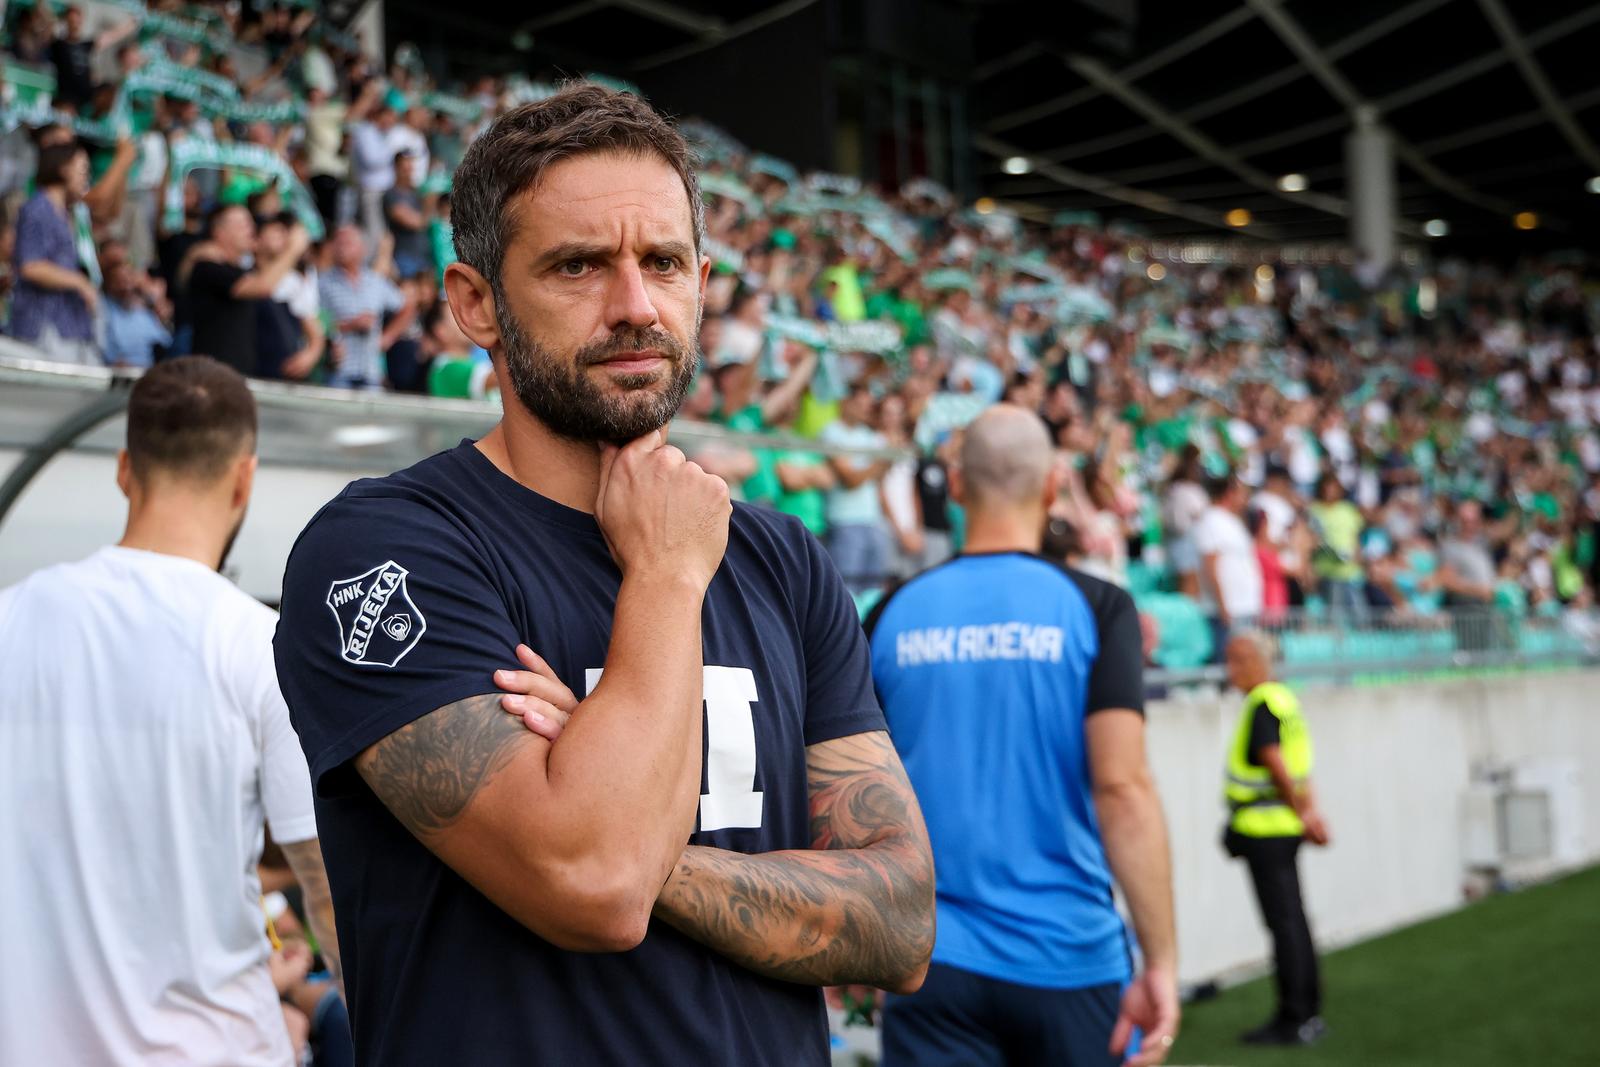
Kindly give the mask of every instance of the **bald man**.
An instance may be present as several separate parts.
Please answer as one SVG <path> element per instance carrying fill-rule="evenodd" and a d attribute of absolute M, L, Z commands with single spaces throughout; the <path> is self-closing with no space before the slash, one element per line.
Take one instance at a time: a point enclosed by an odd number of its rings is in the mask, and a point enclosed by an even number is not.
<path fill-rule="evenodd" d="M 969 536 L 962 556 L 912 578 L 886 596 L 868 619 L 873 676 L 891 733 L 924 811 L 935 855 L 937 933 L 930 972 L 920 993 L 889 998 L 884 1017 L 884 1067 L 1044 1063 L 1064 1065 L 1157 1064 L 1166 1057 L 1179 1023 L 1170 863 L 1161 806 L 1145 760 L 1141 636 L 1138 616 L 1127 592 L 1038 555 L 1059 475 L 1044 423 L 1024 408 L 999 404 L 970 425 L 951 475 L 952 494 L 966 509 Z M 1128 933 L 1112 901 L 1113 878 L 1125 894 L 1142 955 L 1143 971 L 1134 977 Z"/>

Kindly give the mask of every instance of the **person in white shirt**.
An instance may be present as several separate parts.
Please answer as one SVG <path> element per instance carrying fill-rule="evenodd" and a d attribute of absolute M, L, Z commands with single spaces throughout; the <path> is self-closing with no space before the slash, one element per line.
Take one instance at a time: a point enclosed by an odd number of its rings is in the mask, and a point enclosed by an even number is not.
<path fill-rule="evenodd" d="M 382 203 L 383 194 L 393 187 L 395 180 L 394 159 L 397 149 L 393 136 L 397 128 L 398 117 L 393 101 L 384 96 L 376 105 L 369 120 L 356 123 L 350 128 L 350 149 L 359 193 L 360 223 L 367 236 L 369 247 L 374 247 L 387 229 Z"/>
<path fill-rule="evenodd" d="M 246 512 L 256 465 L 254 400 L 239 373 L 207 357 L 186 357 L 157 365 L 134 385 L 129 403 L 127 448 L 119 454 L 117 480 L 130 505 L 122 541 L 78 562 L 49 567 L 0 593 L 0 822 L 8 830 L 0 873 L 7 965 L 0 969 L 0 1064 L 189 1065 L 223 1067 L 290 1067 L 293 1053 L 273 979 L 257 874 L 265 819 L 303 889 L 308 920 L 335 975 L 339 958 L 327 879 L 317 839 L 308 769 L 276 680 L 271 647 L 277 616 L 217 573 Z"/>
<path fill-rule="evenodd" d="M 389 131 L 388 138 L 393 155 L 403 154 L 412 157 L 414 181 L 419 187 L 431 173 L 431 156 L 427 135 L 432 127 L 432 112 L 419 103 L 407 109 L 403 120 L 399 122 Z"/>
<path fill-rule="evenodd" d="M 1176 575 L 1179 591 L 1191 597 L 1199 597 L 1199 556 L 1193 538 L 1194 528 L 1210 504 L 1202 483 L 1205 477 L 1200 450 L 1192 444 L 1185 446 L 1164 497 L 1162 519 L 1170 563 Z"/>
<path fill-rule="evenodd" d="M 1232 475 L 1208 480 L 1206 488 L 1211 504 L 1194 527 L 1193 536 L 1200 563 L 1202 601 L 1212 618 L 1214 642 L 1213 654 L 1219 663 L 1229 635 L 1254 623 L 1260 616 L 1263 606 L 1263 581 L 1254 541 L 1242 518 L 1248 500 L 1246 487 Z"/>
<path fill-rule="evenodd" d="M 892 544 L 885 523 L 878 483 L 893 464 L 887 459 L 865 460 L 843 454 L 831 456 L 829 463 L 839 484 L 828 495 L 829 552 L 847 587 L 855 596 L 878 586 L 890 576 Z M 821 442 L 852 449 L 882 449 L 886 442 L 882 435 L 870 425 L 874 402 L 867 384 L 857 381 L 839 404 L 839 418 L 821 431 Z"/>

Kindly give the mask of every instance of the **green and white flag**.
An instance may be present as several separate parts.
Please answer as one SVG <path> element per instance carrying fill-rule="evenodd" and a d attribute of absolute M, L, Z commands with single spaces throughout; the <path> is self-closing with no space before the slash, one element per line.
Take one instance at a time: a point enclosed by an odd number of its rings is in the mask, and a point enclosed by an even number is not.
<path fill-rule="evenodd" d="M 934 290 L 951 290 L 960 289 L 972 292 L 976 287 L 974 278 L 968 271 L 952 268 L 946 268 L 928 272 L 922 276 L 922 281 L 925 286 Z"/>
<path fill-rule="evenodd" d="M 164 204 L 164 226 L 173 230 L 180 228 L 183 220 L 183 184 L 189 173 L 197 169 L 240 170 L 255 174 L 272 181 L 277 187 L 287 206 L 315 240 L 324 235 L 323 223 L 310 194 L 282 158 L 264 146 L 249 144 L 231 144 L 190 137 L 172 145 L 169 158 L 169 175 Z"/>
<path fill-rule="evenodd" d="M 789 185 L 795 185 L 798 180 L 798 173 L 795 167 L 788 162 L 766 154 L 758 154 L 751 159 L 750 164 L 751 170 L 757 173 L 775 177 Z"/>
<path fill-rule="evenodd" d="M 462 123 L 472 123 L 482 117 L 483 107 L 478 101 L 438 92 L 428 92 L 421 98 L 424 107 Z"/>
<path fill-rule="evenodd" d="M 679 124 L 679 131 L 691 145 L 695 147 L 704 160 L 724 160 L 732 157 L 749 155 L 748 151 L 742 144 L 718 127 L 699 119 L 690 119 Z"/>
<path fill-rule="evenodd" d="M 36 104 L 28 107 L 19 107 L 12 105 L 0 105 L 0 132 L 8 132 L 22 126 L 33 128 L 56 125 L 70 128 L 80 139 L 99 144 L 114 144 L 129 131 L 126 114 L 117 112 L 98 118 L 87 118 Z"/>
<path fill-rule="evenodd" d="M 860 179 L 852 176 L 821 172 L 814 172 L 807 177 L 805 185 L 814 191 L 835 193 L 844 196 L 855 196 L 861 192 L 862 186 Z"/>
<path fill-rule="evenodd" d="M 148 56 L 136 73 L 147 78 L 169 81 L 173 80 L 192 83 L 213 96 L 237 100 L 241 96 L 238 87 L 231 79 L 213 72 L 176 63 L 160 55 Z"/>
<path fill-rule="evenodd" d="M 954 206 L 954 197 L 948 189 L 928 178 L 915 178 L 901 187 L 901 193 L 903 197 L 925 199 L 947 209 Z"/>
<path fill-rule="evenodd" d="M 878 320 L 862 320 L 848 323 L 838 322 L 827 323 L 826 335 L 828 347 L 842 353 L 856 352 L 877 355 L 884 355 L 899 351 L 902 340 L 902 331 L 896 323 Z"/>
<path fill-rule="evenodd" d="M 543 82 L 531 82 L 524 78 L 519 77 L 509 82 L 506 95 L 510 104 L 517 105 L 538 102 L 555 95 L 559 90 L 554 84 Z"/>
<path fill-rule="evenodd" d="M 749 214 L 759 214 L 763 208 L 760 197 L 737 178 L 729 174 L 708 172 L 699 175 L 699 183 L 702 191 L 731 199 L 741 204 Z"/>
<path fill-rule="evenodd" d="M 617 92 L 626 93 L 643 98 L 644 95 L 636 85 L 624 79 L 596 72 L 590 72 L 584 76 L 587 81 L 599 85 Z"/>
<path fill-rule="evenodd" d="M 702 243 L 702 252 L 712 260 L 714 264 L 728 267 L 737 272 L 743 270 L 745 261 L 743 253 L 729 245 L 711 236 L 706 236 Z"/>
<path fill-rule="evenodd" d="M 898 220 L 885 215 L 869 217 L 863 220 L 863 227 L 877 239 L 882 242 L 906 262 L 912 262 L 917 258 L 910 238 L 897 224 Z"/>

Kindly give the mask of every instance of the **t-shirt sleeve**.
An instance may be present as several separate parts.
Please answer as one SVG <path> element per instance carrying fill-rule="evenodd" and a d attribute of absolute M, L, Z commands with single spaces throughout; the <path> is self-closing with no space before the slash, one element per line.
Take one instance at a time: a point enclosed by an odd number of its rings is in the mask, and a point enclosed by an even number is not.
<path fill-rule="evenodd" d="M 251 612 L 247 624 L 240 626 L 240 639 L 234 645 L 226 673 L 239 686 L 239 696 L 255 723 L 260 759 L 260 789 L 262 805 L 274 840 L 281 844 L 310 840 L 317 836 L 311 783 L 305 755 L 290 721 L 289 711 L 281 692 L 270 649 L 277 615 L 258 605 L 259 610 Z"/>
<path fill-rule="evenodd" d="M 1219 551 L 1216 524 L 1210 520 L 1209 513 L 1203 513 L 1195 522 L 1192 528 L 1192 535 L 1197 552 L 1203 555 L 1209 554 Z"/>
<path fill-rule="evenodd" d="M 1145 697 L 1143 674 L 1144 669 L 1143 640 L 1137 609 L 1130 595 L 1117 586 L 1085 576 L 1078 581 L 1094 614 L 1098 635 L 1098 650 L 1087 681 L 1085 715 L 1108 709 L 1130 709 L 1143 714 Z"/>
<path fill-rule="evenodd" d="M 493 671 L 517 665 L 514 650 L 519 638 L 487 559 L 468 530 L 420 500 L 346 495 L 334 501 L 309 525 L 292 551 L 284 578 L 282 612 L 274 643 L 278 677 L 319 794 L 328 795 L 348 787 L 347 776 L 335 773 L 367 747 L 435 709 L 472 696 L 496 692 Z"/>
<path fill-rule="evenodd" d="M 1268 703 L 1264 700 L 1257 704 L 1253 713 L 1247 749 L 1249 764 L 1262 765 L 1259 755 L 1263 748 L 1281 743 L 1281 729 L 1280 720 L 1269 708 Z"/>
<path fill-rule="evenodd" d="M 319 289 L 307 278 L 301 276 L 288 305 L 295 317 L 303 320 L 316 317 L 320 310 Z"/>
<path fill-rule="evenodd" d="M 805 742 L 808 746 L 851 734 L 888 729 L 874 689 L 868 646 L 854 602 L 832 562 L 815 537 L 796 520 L 792 524 L 804 541 L 808 587 L 797 591 L 803 634 L 806 681 Z"/>

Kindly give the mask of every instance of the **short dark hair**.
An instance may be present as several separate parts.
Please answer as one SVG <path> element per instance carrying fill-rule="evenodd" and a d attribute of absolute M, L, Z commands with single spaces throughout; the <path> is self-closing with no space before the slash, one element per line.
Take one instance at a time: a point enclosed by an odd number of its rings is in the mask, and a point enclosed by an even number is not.
<path fill-rule="evenodd" d="M 452 214 L 456 255 L 498 288 L 508 238 L 518 222 L 507 206 L 513 197 L 535 186 L 551 164 L 603 150 L 657 156 L 674 168 L 682 181 L 689 203 L 696 250 L 700 249 L 704 235 L 704 208 L 691 151 L 676 127 L 637 96 L 582 82 L 568 85 L 549 98 L 512 109 L 493 123 L 469 148 L 454 176 Z"/>
<path fill-rule="evenodd" d="M 65 170 L 76 156 L 85 149 L 75 141 L 62 144 L 51 145 L 40 150 L 36 174 L 36 185 L 41 189 L 65 183 Z"/>
<path fill-rule="evenodd" d="M 1207 477 L 1205 484 L 1205 489 L 1210 500 L 1214 502 L 1222 499 L 1237 483 L 1233 474 L 1230 472 L 1219 476 Z"/>
<path fill-rule="evenodd" d="M 241 373 L 207 356 L 186 356 L 156 364 L 136 382 L 131 392 L 127 416 L 127 447 L 134 475 L 141 480 L 156 472 L 202 482 L 215 481 L 244 451 L 253 449 L 257 431 L 256 403 Z"/>

